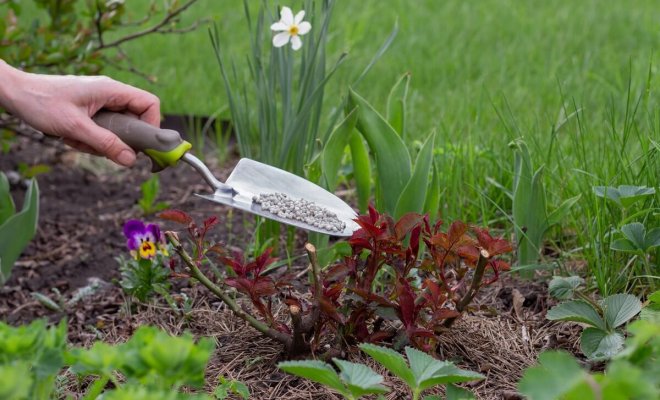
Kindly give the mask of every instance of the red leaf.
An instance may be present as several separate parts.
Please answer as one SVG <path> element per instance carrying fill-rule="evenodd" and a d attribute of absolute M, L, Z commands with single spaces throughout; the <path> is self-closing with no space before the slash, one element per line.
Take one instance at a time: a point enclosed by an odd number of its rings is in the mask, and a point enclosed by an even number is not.
<path fill-rule="evenodd" d="M 372 343 L 380 343 L 385 341 L 389 339 L 393 336 L 393 332 L 389 331 L 384 331 L 380 330 L 375 332 L 374 332 L 368 336 L 365 340 L 365 342 Z"/>
<path fill-rule="evenodd" d="M 193 220 L 188 214 L 183 211 L 175 209 L 171 209 L 160 212 L 157 215 L 159 218 L 167 220 L 186 225 L 190 224 Z"/>
<path fill-rule="evenodd" d="M 271 258 L 270 255 L 271 254 L 273 249 L 271 248 L 267 248 L 262 254 L 258 256 L 255 262 L 255 272 L 258 276 L 263 270 L 263 269 L 277 260 L 276 258 Z"/>
<path fill-rule="evenodd" d="M 511 243 L 501 238 L 493 238 L 488 231 L 488 230 L 475 227 L 474 231 L 477 237 L 479 244 L 489 253 L 489 257 L 494 257 L 494 256 L 510 252 L 513 250 Z"/>
<path fill-rule="evenodd" d="M 259 277 L 252 283 L 251 293 L 256 296 L 261 297 L 273 295 L 277 293 L 274 283 L 272 279 L 268 277 Z"/>
<path fill-rule="evenodd" d="M 321 298 L 319 301 L 320 308 L 323 313 L 330 318 L 335 321 L 341 324 L 345 323 L 343 316 L 338 313 L 336 308 L 334 304 L 327 299 Z"/>
<path fill-rule="evenodd" d="M 458 242 L 463 236 L 467 232 L 468 226 L 460 220 L 457 220 L 452 223 L 448 231 L 448 239 L 450 244 L 454 244 Z"/>
<path fill-rule="evenodd" d="M 437 321 L 450 318 L 454 318 L 460 316 L 460 314 L 458 311 L 449 309 L 447 308 L 441 308 L 437 310 L 436 310 L 433 315 L 433 321 Z"/>
<path fill-rule="evenodd" d="M 412 230 L 418 226 L 421 230 L 421 225 L 423 222 L 423 216 L 419 214 L 415 213 L 407 213 L 398 220 L 395 225 L 395 231 L 396 239 L 400 241 Z"/>
<path fill-rule="evenodd" d="M 470 265 L 474 266 L 478 260 L 480 255 L 479 249 L 473 246 L 469 245 L 464 245 L 466 246 L 461 246 L 456 249 L 456 254 L 460 257 L 464 259 Z"/>
<path fill-rule="evenodd" d="M 219 221 L 217 217 L 216 216 L 212 216 L 208 218 L 203 222 L 205 232 L 209 230 L 212 227 L 216 225 Z"/>
<path fill-rule="evenodd" d="M 404 279 L 400 279 L 397 285 L 397 289 L 399 308 L 398 313 L 405 327 L 409 327 L 415 325 L 416 315 L 415 297 L 409 283 Z"/>
<path fill-rule="evenodd" d="M 387 299 L 383 297 L 373 293 L 367 291 L 363 289 L 355 288 L 348 288 L 346 289 L 356 294 L 361 297 L 368 302 L 374 302 L 381 306 L 390 307 L 394 307 L 395 305 Z"/>
<path fill-rule="evenodd" d="M 225 279 L 225 284 L 231 287 L 236 288 L 240 292 L 249 295 L 251 292 L 252 285 L 252 281 L 241 277 L 236 278 L 229 278 Z"/>
<path fill-rule="evenodd" d="M 510 269 L 510 264 L 502 260 L 495 260 L 491 261 L 491 265 L 495 271 L 509 271 Z"/>
<path fill-rule="evenodd" d="M 370 204 L 368 208 L 369 217 L 371 221 L 372 224 L 376 224 L 380 217 L 380 215 L 376 209 Z"/>
<path fill-rule="evenodd" d="M 349 267 L 345 263 L 340 263 L 330 268 L 327 272 L 324 277 L 324 282 L 335 282 L 342 281 L 351 271 Z"/>
<path fill-rule="evenodd" d="M 409 247 L 412 251 L 415 256 L 416 257 L 419 252 L 419 241 L 422 227 L 418 225 L 412 230 L 410 238 L 410 242 Z"/>
<path fill-rule="evenodd" d="M 339 296 L 344 288 L 343 283 L 340 282 L 332 285 L 327 288 L 324 288 L 323 292 L 323 296 L 328 298 L 329 299 L 334 301 L 338 300 Z"/>

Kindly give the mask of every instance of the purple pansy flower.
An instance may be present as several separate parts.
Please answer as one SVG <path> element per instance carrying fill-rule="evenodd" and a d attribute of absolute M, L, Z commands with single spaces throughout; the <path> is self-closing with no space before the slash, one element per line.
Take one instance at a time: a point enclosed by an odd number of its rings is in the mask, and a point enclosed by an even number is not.
<path fill-rule="evenodd" d="M 156 251 L 160 249 L 163 254 L 168 255 L 164 245 L 164 239 L 157 224 L 149 224 L 145 225 L 142 221 L 136 220 L 129 220 L 124 224 L 123 231 L 127 239 L 127 247 L 136 258 L 151 258 L 156 255 Z"/>

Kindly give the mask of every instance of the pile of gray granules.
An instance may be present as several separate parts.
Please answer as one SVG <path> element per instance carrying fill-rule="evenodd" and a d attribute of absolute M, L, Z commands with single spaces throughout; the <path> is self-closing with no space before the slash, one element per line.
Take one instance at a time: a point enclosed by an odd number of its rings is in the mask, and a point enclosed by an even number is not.
<path fill-rule="evenodd" d="M 285 193 L 269 193 L 256 195 L 252 197 L 253 202 L 260 205 L 262 209 L 276 215 L 281 218 L 291 219 L 299 221 L 330 232 L 341 232 L 345 229 L 346 224 L 338 219 L 336 214 L 305 199 L 295 199 L 289 198 Z"/>

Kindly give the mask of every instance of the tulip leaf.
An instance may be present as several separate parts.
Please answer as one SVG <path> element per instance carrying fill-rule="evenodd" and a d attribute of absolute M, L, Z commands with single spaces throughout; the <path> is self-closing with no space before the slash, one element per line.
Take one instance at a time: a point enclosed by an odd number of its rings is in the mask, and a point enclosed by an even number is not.
<path fill-rule="evenodd" d="M 10 217 L 15 214 L 15 205 L 11 196 L 10 190 L 10 186 L 7 178 L 4 173 L 0 172 L 0 226 Z"/>
<path fill-rule="evenodd" d="M 323 149 L 322 156 L 322 172 L 327 190 L 333 191 L 337 186 L 341 162 L 344 154 L 344 150 L 348 143 L 349 138 L 353 132 L 355 126 L 357 113 L 353 109 L 335 128 L 330 135 Z"/>
<path fill-rule="evenodd" d="M 424 213 L 429 215 L 433 220 L 438 216 L 441 191 L 440 182 L 440 175 L 439 170 L 436 163 L 433 161 L 433 172 L 431 184 L 428 189 L 424 207 Z"/>
<path fill-rule="evenodd" d="M 353 132 L 349 138 L 349 142 L 353 166 L 353 175 L 355 182 L 358 199 L 358 207 L 361 213 L 365 213 L 369 204 L 371 193 L 371 165 L 368 150 L 362 138 L 357 132 Z"/>
<path fill-rule="evenodd" d="M 405 139 L 406 135 L 406 105 L 409 86 L 411 74 L 407 71 L 395 84 L 392 88 L 387 99 L 387 110 L 386 117 L 388 122 L 401 137 Z"/>
<path fill-rule="evenodd" d="M 407 147 L 401 138 L 387 122 L 367 101 L 351 89 L 349 93 L 346 110 L 350 112 L 357 107 L 357 129 L 365 139 L 371 151 L 374 155 L 375 167 L 379 178 L 377 182 L 379 197 L 377 197 L 377 207 L 393 215 L 396 209 L 396 204 L 411 176 L 411 159 Z"/>
<path fill-rule="evenodd" d="M 420 151 L 415 162 L 413 173 L 411 178 L 405 187 L 398 200 L 394 217 L 398 219 L 406 213 L 411 212 L 422 213 L 423 211 L 429 185 L 429 177 L 432 170 L 433 162 L 433 151 L 435 136 L 434 131 L 427 139 Z"/>
<path fill-rule="evenodd" d="M 36 233 L 39 210 L 39 190 L 36 180 L 32 179 L 30 185 L 26 192 L 23 207 L 21 211 L 8 218 L 0 227 L 0 285 L 10 278 L 9 277 L 14 264 L 24 249 L 32 239 Z"/>

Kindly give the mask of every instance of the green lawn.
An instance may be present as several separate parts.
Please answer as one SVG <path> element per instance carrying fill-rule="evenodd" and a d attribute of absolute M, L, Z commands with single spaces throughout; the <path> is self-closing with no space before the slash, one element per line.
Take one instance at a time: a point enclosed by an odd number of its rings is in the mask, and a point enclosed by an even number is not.
<path fill-rule="evenodd" d="M 657 72 L 660 61 L 660 10 L 657 0 L 620 1 L 616 0 L 470 0 L 366 0 L 358 1 L 338 0 L 330 30 L 329 63 L 346 50 L 350 56 L 327 86 L 325 115 L 342 97 L 398 21 L 399 32 L 392 46 L 356 89 L 382 111 L 390 88 L 402 73 L 412 73 L 409 125 L 412 139 L 423 139 L 433 128 L 439 132 L 435 158 L 443 174 L 443 217 L 511 228 L 511 202 L 496 183 L 511 188 L 513 155 L 507 143 L 521 136 L 528 142 L 536 166 L 545 165 L 545 181 L 550 211 L 572 195 L 583 194 L 570 219 L 551 232 L 562 260 L 585 259 L 592 272 L 600 269 L 624 276 L 625 257 L 609 254 L 598 241 L 625 216 L 653 227 L 658 225 L 658 193 L 639 208 L 657 211 L 638 214 L 614 210 L 593 195 L 592 186 L 629 184 L 658 187 L 660 172 L 660 101 Z M 164 113 L 211 114 L 225 107 L 225 93 L 206 27 L 181 36 L 151 36 L 131 43 L 125 47 L 137 68 L 159 79 L 154 85 L 131 73 L 106 69 L 107 74 L 155 92 L 161 98 Z M 221 33 L 224 55 L 232 59 L 243 72 L 249 45 L 242 0 L 201 0 L 185 15 L 184 22 L 211 17 Z M 127 1 L 130 15 L 139 19 L 150 0 Z M 292 3 L 295 12 L 300 8 L 300 1 Z"/>

